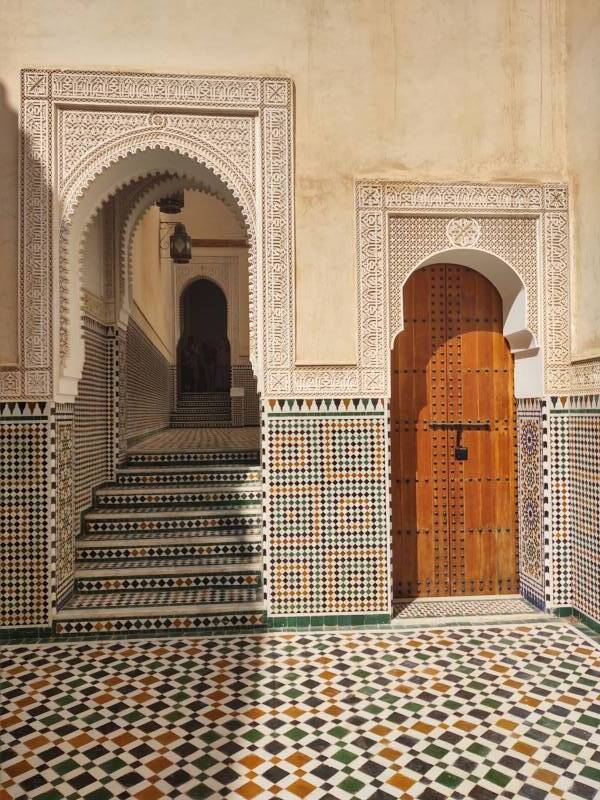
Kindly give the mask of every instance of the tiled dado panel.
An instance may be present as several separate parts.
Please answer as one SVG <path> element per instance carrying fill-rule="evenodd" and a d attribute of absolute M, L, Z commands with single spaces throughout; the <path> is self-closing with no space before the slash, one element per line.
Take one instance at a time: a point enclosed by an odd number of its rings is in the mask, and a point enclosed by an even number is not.
<path fill-rule="evenodd" d="M 93 489 L 111 478 L 114 463 L 114 402 L 113 349 L 114 341 L 112 330 L 101 324 L 88 318 L 84 318 L 83 332 L 85 347 L 85 356 L 82 374 L 74 407 L 75 511 L 74 525 L 78 526 L 78 515 L 91 504 Z"/>
<path fill-rule="evenodd" d="M 171 384 L 172 378 L 170 365 L 137 324 L 130 318 L 126 336 L 126 398 L 127 407 L 126 412 L 127 440 L 135 439 L 148 433 L 162 429 L 169 425 L 171 410 Z"/>
<path fill-rule="evenodd" d="M 74 405 L 56 405 L 54 421 L 56 472 L 56 541 L 55 545 L 56 581 L 56 602 L 59 607 L 62 601 L 73 592 L 75 539 L 77 524 L 77 518 L 75 514 L 75 444 Z"/>
<path fill-rule="evenodd" d="M 550 501 L 551 505 L 550 520 L 551 544 L 551 600 L 553 607 L 571 607 L 573 599 L 572 592 L 572 541 L 569 512 L 570 481 L 569 468 L 569 429 L 568 400 L 551 397 L 549 408 L 550 484 Z M 567 404 L 563 409 L 563 402 Z"/>
<path fill-rule="evenodd" d="M 573 571 L 573 604 L 576 609 L 600 624 L 600 407 L 593 412 L 585 413 L 571 413 L 569 420 L 569 456 L 570 490 Z"/>
<path fill-rule="evenodd" d="M 548 535 L 545 511 L 547 475 L 547 457 L 545 447 L 546 419 L 547 418 L 545 401 L 536 399 L 518 400 L 517 410 L 518 474 L 519 546 L 519 579 L 522 594 L 540 608 L 545 606 L 548 563 L 547 564 Z"/>
<path fill-rule="evenodd" d="M 9 402 L 0 405 L 0 627 L 41 626 L 48 624 L 50 599 L 50 576 L 51 566 L 49 534 L 52 510 L 50 502 L 52 435 L 49 403 Z"/>
<path fill-rule="evenodd" d="M 264 450 L 266 475 L 266 563 L 268 616 L 289 615 L 389 613 L 389 527 L 386 413 L 384 400 L 270 400 L 265 405 Z"/>

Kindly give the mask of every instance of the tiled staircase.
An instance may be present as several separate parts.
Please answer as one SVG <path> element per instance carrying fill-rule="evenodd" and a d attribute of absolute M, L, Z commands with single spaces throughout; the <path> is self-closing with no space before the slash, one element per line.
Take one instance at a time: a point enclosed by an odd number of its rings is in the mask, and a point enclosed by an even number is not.
<path fill-rule="evenodd" d="M 175 453 L 149 452 L 133 453 L 118 471 L 116 482 L 96 490 L 94 506 L 84 514 L 81 535 L 76 539 L 75 593 L 59 611 L 54 630 L 60 635 L 69 635 L 258 627 L 264 623 L 262 576 L 262 492 L 258 451 L 250 450 Z"/>
<path fill-rule="evenodd" d="M 180 395 L 177 399 L 176 408 L 171 417 L 171 427 L 226 427 L 231 425 L 231 400 L 228 392 L 208 392 L 206 393 L 188 393 Z"/>

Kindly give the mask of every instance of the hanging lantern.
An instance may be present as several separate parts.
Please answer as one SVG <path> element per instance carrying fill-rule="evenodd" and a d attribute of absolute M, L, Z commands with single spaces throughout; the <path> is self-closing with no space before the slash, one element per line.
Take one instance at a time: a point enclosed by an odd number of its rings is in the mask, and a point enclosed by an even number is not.
<path fill-rule="evenodd" d="M 175 263 L 187 263 L 191 260 L 192 252 L 192 241 L 186 230 L 185 225 L 181 223 L 175 224 L 174 232 L 170 238 L 170 255 Z"/>
<path fill-rule="evenodd" d="M 176 214 L 180 213 L 184 206 L 184 191 L 181 190 L 160 199 L 157 203 L 161 213 L 168 214 Z"/>

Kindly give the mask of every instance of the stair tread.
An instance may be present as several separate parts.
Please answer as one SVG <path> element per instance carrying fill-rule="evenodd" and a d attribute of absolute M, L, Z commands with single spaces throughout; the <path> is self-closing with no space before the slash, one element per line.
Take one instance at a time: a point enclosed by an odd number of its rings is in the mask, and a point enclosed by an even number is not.
<path fill-rule="evenodd" d="M 252 492 L 261 491 L 263 485 L 257 480 L 249 480 L 245 482 L 215 482 L 205 486 L 194 483 L 180 482 L 174 485 L 166 485 L 158 484 L 154 487 L 150 484 L 146 484 L 142 487 L 134 486 L 130 487 L 122 484 L 112 484 L 96 490 L 96 497 L 103 497 L 113 495 L 126 496 L 130 494 L 144 494 L 148 493 L 164 495 L 193 493 L 211 495 L 209 494 L 240 492 Z"/>
<path fill-rule="evenodd" d="M 179 589 L 139 590 L 108 592 L 90 592 L 74 594 L 59 613 L 64 617 L 72 611 L 98 612 L 102 614 L 117 610 L 121 613 L 126 609 L 135 609 L 135 613 L 142 611 L 149 614 L 155 609 L 174 606 L 182 607 L 187 606 L 191 612 L 193 607 L 204 606 L 211 608 L 222 606 L 226 608 L 233 603 L 244 610 L 249 606 L 262 607 L 262 587 L 239 587 L 202 587 Z"/>
<path fill-rule="evenodd" d="M 98 508 L 85 512 L 85 521 L 105 520 L 110 517 L 120 520 L 129 518 L 138 519 L 148 515 L 152 520 L 159 519 L 178 519 L 207 517 L 212 518 L 227 517 L 249 517 L 256 516 L 260 506 L 260 502 L 256 501 L 249 507 L 248 505 L 238 506 L 233 504 L 227 505 L 221 505 L 215 508 L 196 508 L 183 505 L 172 504 L 172 507 L 158 506 L 133 507 L 125 509 L 112 507 Z"/>
<path fill-rule="evenodd" d="M 194 557 L 157 558 L 131 559 L 132 558 L 93 561 L 75 561 L 75 578 L 90 579 L 96 577 L 125 576 L 168 576 L 173 575 L 184 576 L 205 574 L 209 575 L 222 573 L 233 574 L 237 572 L 262 571 L 263 563 L 261 555 L 205 557 L 198 556 Z"/>
<path fill-rule="evenodd" d="M 76 537 L 75 543 L 76 549 L 107 546 L 114 547 L 119 546 L 127 548 L 134 544 L 143 542 L 144 547 L 159 546 L 168 540 L 168 544 L 172 546 L 179 544 L 183 545 L 196 543 L 204 545 L 215 544 L 231 544 L 237 541 L 244 543 L 262 541 L 262 526 L 258 524 L 247 528 L 234 528 L 223 530 L 218 532 L 210 531 L 203 532 L 196 529 L 164 531 L 149 530 L 135 531 L 125 533 L 121 531 L 111 532 L 90 532 L 82 533 Z"/>

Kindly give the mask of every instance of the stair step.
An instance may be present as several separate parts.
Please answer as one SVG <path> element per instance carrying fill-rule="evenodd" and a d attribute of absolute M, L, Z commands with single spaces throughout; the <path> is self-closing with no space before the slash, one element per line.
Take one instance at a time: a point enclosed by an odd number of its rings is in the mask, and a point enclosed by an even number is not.
<path fill-rule="evenodd" d="M 232 530 L 216 535 L 208 532 L 200 540 L 196 531 L 167 533 L 159 536 L 144 534 L 129 535 L 113 534 L 99 536 L 86 534 L 77 538 L 75 544 L 77 563 L 79 568 L 82 562 L 100 565 L 107 561 L 127 559 L 133 563 L 150 559 L 198 559 L 237 558 L 243 556 L 254 556 L 262 554 L 262 533 L 258 528 L 254 530 Z"/>
<path fill-rule="evenodd" d="M 233 574 L 237 572 L 262 572 L 262 558 L 256 554 L 249 555 L 202 557 L 150 558 L 143 558 L 107 559 L 95 562 L 75 561 L 75 577 L 84 579 L 109 577 L 125 574 L 133 576 L 160 576 L 202 574 L 210 575 Z"/>
<path fill-rule="evenodd" d="M 189 464 L 231 464 L 248 463 L 256 466 L 260 460 L 260 454 L 258 450 L 205 450 L 173 453 L 166 451 L 130 453 L 127 459 L 126 466 L 139 465 L 172 465 L 183 466 Z"/>
<path fill-rule="evenodd" d="M 203 587 L 197 588 L 142 590 L 129 591 L 80 593 L 74 594 L 60 611 L 58 615 L 72 617 L 75 611 L 83 618 L 97 616 L 110 616 L 140 612 L 147 614 L 166 607 L 181 609 L 188 613 L 199 613 L 197 609 L 201 606 L 215 614 L 228 609 L 228 605 L 232 604 L 237 608 L 245 610 L 260 610 L 262 606 L 262 587 Z"/>
<path fill-rule="evenodd" d="M 218 571 L 197 570 L 193 571 L 189 568 L 172 569 L 157 575 L 154 571 L 125 568 L 116 571 L 103 569 L 93 571 L 97 573 L 110 573 L 108 574 L 75 574 L 75 593 L 142 591 L 193 588 L 257 587 L 263 583 L 260 570 L 244 570 L 239 568 L 233 569 L 235 565 L 231 565 L 231 569 L 225 571 L 222 566 Z"/>
<path fill-rule="evenodd" d="M 224 420 L 214 420 L 216 419 L 201 420 L 189 419 L 177 421 L 171 420 L 170 425 L 171 428 L 179 429 L 192 428 L 223 428 L 234 427 L 232 420 L 228 418 Z"/>
<path fill-rule="evenodd" d="M 217 509 L 195 510 L 180 508 L 174 510 L 152 507 L 124 510 L 118 510 L 110 508 L 104 510 L 98 509 L 86 514 L 83 523 L 85 532 L 98 534 L 109 533 L 125 533 L 129 534 L 159 532 L 194 530 L 198 533 L 204 530 L 218 530 L 234 528 L 239 529 L 256 527 L 261 524 L 261 509 L 233 508 L 225 506 Z"/>
<path fill-rule="evenodd" d="M 151 506 L 155 504 L 168 505 L 208 506 L 223 505 L 245 505 L 260 502 L 262 498 L 262 489 L 258 482 L 243 484 L 233 484 L 221 486 L 197 487 L 179 484 L 175 486 L 135 487 L 109 486 L 97 490 L 95 494 L 95 504 L 101 508 L 110 507 L 122 507 L 127 505 L 142 506 Z"/>
<path fill-rule="evenodd" d="M 260 466 L 255 466 L 239 464 L 230 465 L 184 465 L 179 467 L 171 466 L 126 466 L 118 469 L 116 478 L 119 485 L 170 484 L 176 483 L 189 485 L 198 483 L 213 484 L 238 484 L 260 482 L 261 474 Z"/>

